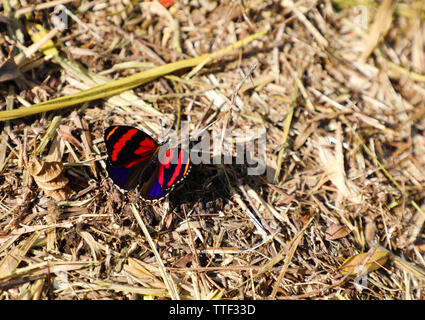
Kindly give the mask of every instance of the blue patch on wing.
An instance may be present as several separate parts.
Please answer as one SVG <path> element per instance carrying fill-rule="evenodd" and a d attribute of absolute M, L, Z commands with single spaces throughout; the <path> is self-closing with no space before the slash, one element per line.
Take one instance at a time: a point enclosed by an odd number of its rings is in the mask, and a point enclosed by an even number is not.
<path fill-rule="evenodd" d="M 149 197 L 154 199 L 159 198 L 161 198 L 167 193 L 166 190 L 163 189 L 158 182 L 156 179 L 152 186 L 149 192 Z"/>
<path fill-rule="evenodd" d="M 133 166 L 128 168 L 124 167 L 114 167 L 108 160 L 106 167 L 109 177 L 118 187 L 126 191 L 128 191 L 139 185 L 139 190 L 141 198 L 146 201 L 155 201 L 164 198 L 188 173 L 190 169 L 190 159 L 188 154 L 181 149 L 176 149 L 176 151 L 166 165 L 163 164 L 158 161 L 154 162 L 147 162 Z M 164 181 L 162 187 L 160 181 Z"/>
<path fill-rule="evenodd" d="M 127 190 L 127 191 L 135 187 L 138 183 L 140 174 L 140 170 L 137 166 L 129 168 L 122 167 L 120 168 L 114 167 L 107 161 L 106 167 L 109 177 L 116 185 L 122 189 Z"/>

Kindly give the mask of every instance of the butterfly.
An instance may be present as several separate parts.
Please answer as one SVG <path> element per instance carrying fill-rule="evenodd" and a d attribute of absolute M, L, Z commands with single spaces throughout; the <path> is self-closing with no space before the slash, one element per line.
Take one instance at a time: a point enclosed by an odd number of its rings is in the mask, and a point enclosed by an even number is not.
<path fill-rule="evenodd" d="M 140 197 L 147 202 L 154 202 L 163 198 L 180 182 L 185 178 L 190 171 L 191 165 L 189 152 L 180 148 L 169 148 L 164 144 L 160 144 L 144 132 L 132 126 L 116 125 L 107 128 L 104 133 L 104 139 L 106 146 L 108 157 L 106 167 L 109 177 L 119 188 L 128 191 L 140 185 Z"/>

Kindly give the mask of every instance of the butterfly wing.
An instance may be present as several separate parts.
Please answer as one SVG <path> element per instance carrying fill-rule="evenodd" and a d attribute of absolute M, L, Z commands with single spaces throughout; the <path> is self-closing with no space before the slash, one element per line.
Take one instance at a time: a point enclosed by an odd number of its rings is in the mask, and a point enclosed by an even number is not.
<path fill-rule="evenodd" d="M 129 126 L 112 126 L 105 129 L 104 138 L 106 145 L 109 160 L 112 166 L 117 167 L 124 167 L 129 168 L 136 165 L 149 161 L 157 151 L 159 148 L 159 144 L 147 134 L 136 128 Z"/>
<path fill-rule="evenodd" d="M 140 192 L 140 196 L 146 201 L 153 201 L 161 199 L 167 195 L 174 187 L 186 177 L 190 170 L 191 165 L 189 153 L 183 149 L 176 148 L 174 149 L 166 149 L 164 158 L 160 156 L 156 163 L 154 170 L 146 170 L 141 181 L 147 181 L 141 185 Z"/>
<path fill-rule="evenodd" d="M 134 166 L 130 168 L 120 167 L 122 168 L 113 167 L 108 161 L 106 164 L 106 169 L 109 177 L 113 182 L 117 186 L 121 189 L 127 191 L 134 189 L 139 183 L 141 174 L 144 170 L 144 166 Z"/>
<path fill-rule="evenodd" d="M 104 135 L 108 158 L 106 169 L 110 178 L 119 187 L 125 190 L 129 190 L 133 188 L 139 183 L 141 175 L 159 150 L 159 144 L 147 134 L 136 128 L 129 126 L 111 126 L 106 129 Z"/>

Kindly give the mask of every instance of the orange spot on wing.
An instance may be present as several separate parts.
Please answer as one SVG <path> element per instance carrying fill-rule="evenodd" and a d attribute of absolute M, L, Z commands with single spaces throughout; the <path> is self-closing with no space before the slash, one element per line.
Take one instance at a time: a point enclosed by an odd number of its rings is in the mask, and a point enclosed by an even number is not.
<path fill-rule="evenodd" d="M 187 161 L 185 170 L 183 174 L 183 176 L 186 174 L 190 166 L 190 158 L 188 158 L 188 161 Z"/>
<path fill-rule="evenodd" d="M 120 127 L 117 126 L 113 128 L 109 133 L 106 138 L 106 141 L 109 140 L 110 136 Z"/>

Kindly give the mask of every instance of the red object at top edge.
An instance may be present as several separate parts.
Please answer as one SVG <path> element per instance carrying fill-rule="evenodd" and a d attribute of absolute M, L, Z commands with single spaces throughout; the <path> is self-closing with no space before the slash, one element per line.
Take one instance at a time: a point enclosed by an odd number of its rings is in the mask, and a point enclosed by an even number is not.
<path fill-rule="evenodd" d="M 166 8 L 170 7 L 174 2 L 174 0 L 159 0 L 160 3 Z M 150 0 L 152 1 L 154 0 Z"/>

